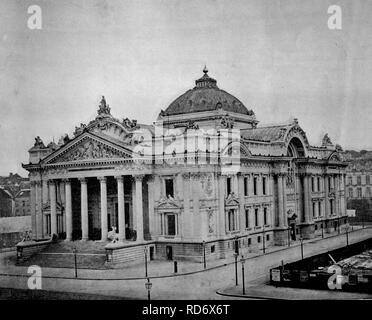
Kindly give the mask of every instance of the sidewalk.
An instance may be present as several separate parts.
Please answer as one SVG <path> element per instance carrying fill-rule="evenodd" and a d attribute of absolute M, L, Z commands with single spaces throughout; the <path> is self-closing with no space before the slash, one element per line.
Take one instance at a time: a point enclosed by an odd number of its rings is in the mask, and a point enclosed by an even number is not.
<path fill-rule="evenodd" d="M 193 299 L 226 299 L 226 296 L 217 295 L 215 291 L 230 287 L 235 284 L 235 268 L 233 255 L 226 259 L 207 263 L 207 269 L 203 270 L 203 264 L 197 263 L 187 263 L 183 262 L 179 264 L 179 274 L 174 275 L 172 262 L 166 261 L 151 261 L 148 267 L 148 274 L 153 285 L 151 291 L 151 299 L 168 299 L 172 300 Z M 74 278 L 74 269 L 58 268 L 42 268 L 42 289 L 48 291 L 54 291 L 76 293 L 86 293 L 138 299 L 147 299 L 144 275 L 144 265 L 137 265 L 121 269 L 93 270 L 78 270 L 78 279 Z M 266 255 L 253 253 L 246 257 L 246 287 L 256 287 L 266 282 L 269 275 L 268 270 L 279 265 L 283 259 L 286 264 L 298 260 L 302 257 L 299 244 L 289 247 L 273 247 L 267 250 Z M 0 254 L 0 287 L 7 288 L 28 289 L 27 281 L 30 276 L 27 272 L 28 267 L 19 267 L 12 265 L 5 265 L 6 259 Z M 313 239 L 305 242 L 304 251 L 304 257 L 329 251 L 346 245 L 345 234 L 318 240 Z M 372 237 L 372 229 L 357 230 L 349 234 L 349 243 L 355 243 Z M 240 262 L 239 264 L 239 284 L 240 282 Z"/>
<path fill-rule="evenodd" d="M 346 292 L 338 291 L 316 290 L 300 288 L 278 287 L 267 285 L 262 285 L 246 288 L 244 296 L 242 293 L 242 285 L 236 286 L 216 291 L 219 295 L 230 297 L 252 299 L 297 300 L 347 300 L 372 299 L 372 294 L 362 293 Z"/>

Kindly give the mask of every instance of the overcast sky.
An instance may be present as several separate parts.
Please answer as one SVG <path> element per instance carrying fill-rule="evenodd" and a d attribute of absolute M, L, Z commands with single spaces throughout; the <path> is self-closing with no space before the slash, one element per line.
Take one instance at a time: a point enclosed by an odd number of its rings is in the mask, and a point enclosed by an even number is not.
<path fill-rule="evenodd" d="M 194 80 L 201 76 L 204 63 L 208 66 L 210 76 L 218 80 L 218 86 L 239 98 L 248 109 L 253 109 L 261 125 L 284 122 L 296 116 L 312 144 L 319 144 L 323 134 L 328 132 L 332 140 L 345 148 L 372 149 L 372 114 L 370 105 L 372 100 L 372 1 L 276 0 L 213 1 L 209 0 L 185 1 L 142 1 L 138 0 L 80 1 L 1 0 L 0 7 L 0 175 L 16 172 L 26 175 L 20 164 L 28 162 L 28 149 L 33 145 L 35 136 L 39 135 L 46 144 L 54 138 L 56 143 L 63 133 L 72 134 L 76 125 L 94 119 L 101 94 L 105 96 L 115 117 L 136 119 L 141 123 L 153 123 L 161 109 L 165 109 L 176 97 L 194 86 Z M 328 30 L 328 6 L 338 4 L 342 10 L 342 30 Z M 27 26 L 29 5 L 39 5 L 42 10 L 42 30 L 30 30 Z"/>

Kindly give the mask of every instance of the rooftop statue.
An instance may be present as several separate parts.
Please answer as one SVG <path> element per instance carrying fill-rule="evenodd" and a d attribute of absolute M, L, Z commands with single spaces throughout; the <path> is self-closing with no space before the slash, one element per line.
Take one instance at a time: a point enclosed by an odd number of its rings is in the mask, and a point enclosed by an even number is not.
<path fill-rule="evenodd" d="M 38 135 L 35 139 L 34 147 L 38 147 L 45 148 L 45 146 L 42 140 Z"/>
<path fill-rule="evenodd" d="M 98 115 L 110 115 L 110 108 L 108 104 L 106 104 L 106 101 L 104 96 L 103 95 L 99 106 L 98 113 Z"/>
<path fill-rule="evenodd" d="M 322 146 L 325 147 L 330 145 L 334 145 L 333 144 L 331 140 L 328 135 L 328 133 L 326 133 L 323 138 L 322 141 Z"/>

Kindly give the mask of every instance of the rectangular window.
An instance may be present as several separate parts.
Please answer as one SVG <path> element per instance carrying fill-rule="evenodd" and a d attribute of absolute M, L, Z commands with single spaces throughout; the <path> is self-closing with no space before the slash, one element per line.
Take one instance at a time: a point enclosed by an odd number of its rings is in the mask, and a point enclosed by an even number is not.
<path fill-rule="evenodd" d="M 266 177 L 263 177 L 262 180 L 262 187 L 263 195 L 266 195 Z"/>
<path fill-rule="evenodd" d="M 227 185 L 226 184 L 227 190 L 227 195 L 230 195 L 231 191 L 231 177 L 227 177 L 226 181 Z"/>
<path fill-rule="evenodd" d="M 318 177 L 317 180 L 317 190 L 320 191 L 321 191 L 321 184 L 320 177 Z"/>
<path fill-rule="evenodd" d="M 318 202 L 318 215 L 321 216 L 322 216 L 322 209 L 321 202 Z"/>
<path fill-rule="evenodd" d="M 249 228 L 249 209 L 246 209 L 245 212 L 245 227 L 248 228 Z"/>
<path fill-rule="evenodd" d="M 348 184 L 351 185 L 352 185 L 352 177 L 348 177 Z"/>
<path fill-rule="evenodd" d="M 234 231 L 235 229 L 235 217 L 234 210 L 229 210 L 228 215 L 228 223 L 229 231 Z"/>
<path fill-rule="evenodd" d="M 313 202 L 312 204 L 313 214 L 314 219 L 316 216 L 316 202 Z"/>
<path fill-rule="evenodd" d="M 260 243 L 261 241 L 261 236 L 258 236 L 257 238 L 257 242 Z"/>
<path fill-rule="evenodd" d="M 328 191 L 330 192 L 332 188 L 332 180 L 330 176 L 328 179 Z"/>
<path fill-rule="evenodd" d="M 357 185 L 361 185 L 361 176 L 357 176 Z"/>
<path fill-rule="evenodd" d="M 269 241 L 270 239 L 270 235 L 268 233 L 266 236 L 266 240 Z"/>
<path fill-rule="evenodd" d="M 215 245 L 211 245 L 211 253 L 214 253 L 215 251 Z"/>
<path fill-rule="evenodd" d="M 334 212 L 333 203 L 333 199 L 330 199 L 330 211 L 332 215 Z"/>
<path fill-rule="evenodd" d="M 252 245 L 251 244 L 251 238 L 248 238 L 248 246 Z"/>
<path fill-rule="evenodd" d="M 174 197 L 174 192 L 173 179 L 165 179 L 166 196 L 168 197 L 170 195 L 172 197 Z"/>
<path fill-rule="evenodd" d="M 265 207 L 263 208 L 264 212 L 264 225 L 268 224 L 267 223 L 267 208 Z"/>
<path fill-rule="evenodd" d="M 366 184 L 369 185 L 370 183 L 370 176 L 368 175 L 366 175 Z"/>
<path fill-rule="evenodd" d="M 357 196 L 358 198 L 362 198 L 362 189 L 361 188 L 357 188 Z"/>
<path fill-rule="evenodd" d="M 349 188 L 349 198 L 353 198 L 353 189 L 351 188 Z"/>
<path fill-rule="evenodd" d="M 248 196 L 248 178 L 246 177 L 244 177 L 244 195 L 247 196 Z"/>
<path fill-rule="evenodd" d="M 311 180 L 311 189 L 313 193 L 315 190 L 314 181 L 314 177 L 312 177 Z"/>
<path fill-rule="evenodd" d="M 254 177 L 253 182 L 254 195 L 257 195 L 257 177 Z"/>
<path fill-rule="evenodd" d="M 167 225 L 166 234 L 172 236 L 176 235 L 176 222 L 175 215 L 173 214 L 168 214 L 166 215 L 167 219 Z"/>
<path fill-rule="evenodd" d="M 255 208 L 255 226 L 258 226 L 258 208 Z"/>

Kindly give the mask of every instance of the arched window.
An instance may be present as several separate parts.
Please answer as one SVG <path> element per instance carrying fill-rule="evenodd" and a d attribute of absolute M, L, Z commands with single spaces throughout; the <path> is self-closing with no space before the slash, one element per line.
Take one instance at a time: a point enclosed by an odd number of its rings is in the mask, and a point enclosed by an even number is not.
<path fill-rule="evenodd" d="M 295 137 L 291 139 L 288 145 L 287 152 L 287 156 L 292 157 L 297 157 L 295 158 L 301 157 L 305 157 L 305 149 L 300 139 L 296 137 Z"/>

